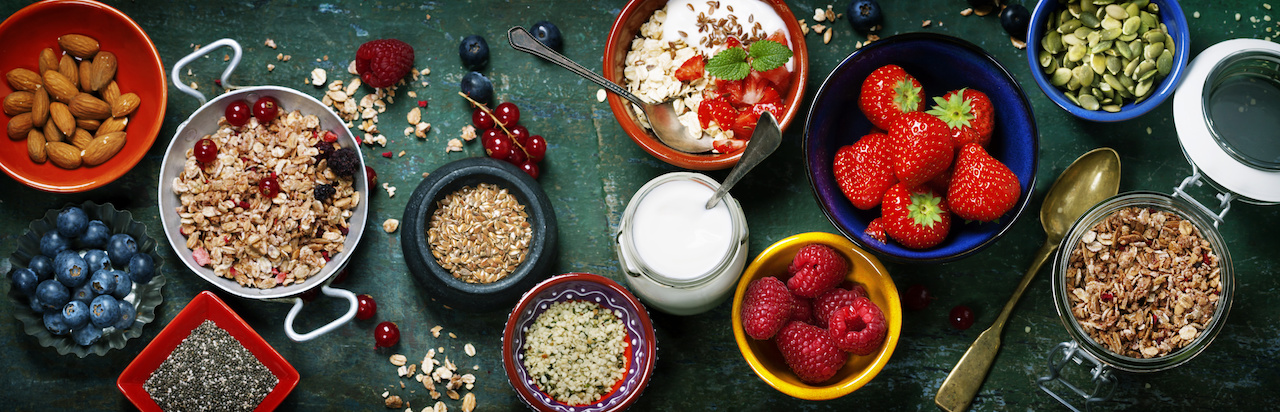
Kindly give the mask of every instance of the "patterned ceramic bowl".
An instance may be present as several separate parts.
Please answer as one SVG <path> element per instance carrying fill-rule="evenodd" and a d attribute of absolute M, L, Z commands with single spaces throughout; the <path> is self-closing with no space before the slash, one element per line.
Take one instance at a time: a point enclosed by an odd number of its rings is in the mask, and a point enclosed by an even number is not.
<path fill-rule="evenodd" d="M 656 335 L 646 309 L 633 295 L 617 283 L 600 275 L 571 273 L 553 277 L 539 284 L 523 296 L 512 311 L 506 323 L 503 338 L 503 362 L 510 383 L 524 403 L 535 410 L 547 412 L 592 412 L 625 410 L 635 402 L 649 382 L 656 360 Z M 582 301 L 593 302 L 613 311 L 623 323 L 627 334 L 627 352 L 626 370 L 622 379 L 615 384 L 611 391 L 594 403 L 583 405 L 569 405 L 555 400 L 540 389 L 524 365 L 526 334 L 535 321 L 555 302 Z"/>

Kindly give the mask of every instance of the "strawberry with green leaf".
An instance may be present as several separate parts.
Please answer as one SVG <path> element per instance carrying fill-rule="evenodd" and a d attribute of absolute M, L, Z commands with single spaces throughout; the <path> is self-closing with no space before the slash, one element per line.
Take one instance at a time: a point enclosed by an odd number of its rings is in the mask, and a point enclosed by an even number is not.
<path fill-rule="evenodd" d="M 934 98 L 936 105 L 927 112 L 943 120 L 952 130 L 953 143 L 958 149 L 969 143 L 977 143 L 985 147 L 990 140 L 994 126 L 994 110 L 992 102 L 986 94 L 977 90 L 965 88 L 949 92 L 943 96 Z"/>
<path fill-rule="evenodd" d="M 947 200 L 940 194 L 925 186 L 910 188 L 902 183 L 891 187 L 886 193 L 882 203 L 882 224 L 887 235 L 904 246 L 913 249 L 922 249 L 934 246 L 942 242 L 947 236 L 950 226 L 950 213 Z"/>
<path fill-rule="evenodd" d="M 895 65 L 886 65 L 875 70 L 863 81 L 859 94 L 858 103 L 861 110 L 876 128 L 888 130 L 895 119 L 905 113 L 925 110 L 925 97 L 921 83 L 899 66 Z"/>
<path fill-rule="evenodd" d="M 955 153 L 952 143 L 948 126 L 935 116 L 917 111 L 903 114 L 896 119 L 889 129 L 894 171 L 898 179 L 909 187 L 918 186 L 935 178 L 951 166 Z"/>
<path fill-rule="evenodd" d="M 955 164 L 954 175 L 948 190 L 947 196 L 953 210 L 957 216 L 969 220 L 987 222 L 996 220 L 1015 206 L 1021 193 L 1020 183 L 1016 175 L 1005 165 L 988 154 L 980 144 L 970 143 L 963 147 Z"/>
<path fill-rule="evenodd" d="M 845 196 L 857 209 L 868 210 L 880 205 L 886 191 L 899 181 L 894 173 L 890 147 L 889 136 L 882 133 L 873 133 L 862 137 L 856 143 L 842 147 L 837 151 L 833 164 L 833 171 L 838 185 Z"/>

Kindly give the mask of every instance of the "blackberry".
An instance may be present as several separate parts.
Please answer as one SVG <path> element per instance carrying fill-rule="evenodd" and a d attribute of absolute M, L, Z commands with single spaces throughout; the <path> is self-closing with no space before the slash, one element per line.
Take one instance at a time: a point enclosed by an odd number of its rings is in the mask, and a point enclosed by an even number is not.
<path fill-rule="evenodd" d="M 348 148 L 342 148 L 334 151 L 329 155 L 328 166 L 334 173 L 340 176 L 352 176 L 358 169 L 361 165 L 359 155 L 354 149 Z"/>
<path fill-rule="evenodd" d="M 323 202 L 328 200 L 336 193 L 336 189 L 332 185 L 326 184 L 317 184 L 314 189 L 314 195 L 315 199 Z"/>

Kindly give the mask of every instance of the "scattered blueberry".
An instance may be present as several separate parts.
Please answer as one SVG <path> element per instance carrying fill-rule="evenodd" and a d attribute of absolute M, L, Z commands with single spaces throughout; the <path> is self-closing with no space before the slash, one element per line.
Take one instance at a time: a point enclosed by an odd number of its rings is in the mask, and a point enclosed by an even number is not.
<path fill-rule="evenodd" d="M 78 344 L 82 346 L 89 346 L 98 341 L 103 335 L 102 329 L 91 326 L 87 326 L 82 328 L 74 330 L 72 333 L 73 340 Z"/>
<path fill-rule="evenodd" d="M 58 253 L 69 249 L 71 245 L 69 238 L 63 237 L 55 230 L 50 230 L 43 235 L 40 242 L 40 247 L 42 255 L 52 258 L 56 257 Z"/>
<path fill-rule="evenodd" d="M 72 329 L 78 329 L 83 327 L 89 323 L 89 306 L 83 302 L 73 300 L 65 304 L 61 312 L 66 326 Z"/>
<path fill-rule="evenodd" d="M 39 279 L 35 272 L 27 268 L 22 268 L 14 270 L 9 274 L 14 288 L 20 291 L 23 296 L 32 296 L 39 282 Z"/>
<path fill-rule="evenodd" d="M 478 35 L 469 35 L 462 39 L 459 45 L 459 54 L 464 67 L 470 70 L 478 70 L 482 69 L 487 65 L 489 58 L 489 48 L 484 38 Z"/>
<path fill-rule="evenodd" d="M 128 262 L 137 251 L 137 244 L 133 237 L 127 234 L 115 234 L 110 239 L 106 251 L 110 259 L 111 264 L 115 267 L 123 268 L 127 266 Z"/>
<path fill-rule="evenodd" d="M 76 252 L 67 250 L 58 254 L 54 261 L 55 271 L 55 278 L 68 288 L 75 288 L 84 284 L 88 279 L 90 275 L 85 260 Z"/>
<path fill-rule="evenodd" d="M 462 78 L 460 86 L 461 91 L 475 101 L 487 105 L 491 105 L 493 98 L 493 89 L 492 82 L 482 74 L 478 72 L 473 71 L 468 73 Z"/>
<path fill-rule="evenodd" d="M 137 312 L 133 304 L 127 301 L 121 300 L 118 303 L 119 307 L 114 325 L 113 326 L 117 329 L 125 330 L 131 327 L 136 319 Z"/>
<path fill-rule="evenodd" d="M 105 250 L 97 249 L 92 249 L 85 252 L 86 253 L 82 256 L 90 273 L 93 273 L 104 268 L 109 268 L 110 260 Z"/>
<path fill-rule="evenodd" d="M 32 295 L 28 297 L 30 301 L 29 305 L 32 312 L 38 315 L 43 313 L 45 310 L 43 305 L 36 295 Z"/>
<path fill-rule="evenodd" d="M 534 38 L 544 45 L 558 52 L 562 52 L 563 44 L 563 38 L 560 31 L 556 25 L 548 21 L 539 21 L 532 26 L 530 32 Z"/>
<path fill-rule="evenodd" d="M 89 307 L 89 317 L 92 325 L 100 328 L 113 325 L 116 319 L 116 313 L 119 309 L 118 301 L 110 295 L 96 296 Z"/>
<path fill-rule="evenodd" d="M 857 31 L 864 34 L 878 31 L 883 22 L 883 16 L 878 2 L 874 0 L 853 0 L 847 8 L 846 13 L 853 28 Z"/>
<path fill-rule="evenodd" d="M 118 299 L 123 299 L 128 296 L 132 289 L 132 282 L 128 274 L 122 271 L 116 270 L 112 270 L 113 277 L 115 278 L 115 290 L 111 295 Z"/>
<path fill-rule="evenodd" d="M 46 310 L 43 314 L 43 319 L 46 329 L 50 331 L 52 334 L 60 336 L 65 335 L 71 332 L 71 328 L 66 325 L 65 320 L 59 310 Z"/>
<path fill-rule="evenodd" d="M 1029 22 L 1031 17 L 1029 11 L 1023 6 L 1019 4 L 1008 4 L 1000 14 L 1000 22 L 1005 31 L 1013 37 L 1021 41 L 1025 41 L 1029 26 Z"/>
<path fill-rule="evenodd" d="M 133 282 L 141 284 L 149 283 L 155 274 L 153 258 L 149 254 L 143 253 L 137 253 L 129 260 L 128 269 L 129 276 Z"/>
<path fill-rule="evenodd" d="M 51 257 L 42 254 L 40 255 L 33 256 L 28 264 L 28 268 L 34 272 L 40 280 L 44 280 L 52 278 L 54 269 L 53 261 Z"/>
<path fill-rule="evenodd" d="M 104 249 L 107 245 L 109 239 L 111 235 L 110 229 L 100 220 L 92 220 L 89 223 L 84 235 L 80 236 L 78 240 L 80 247 L 88 249 Z"/>
<path fill-rule="evenodd" d="M 52 312 L 56 314 L 70 299 L 70 292 L 64 285 L 55 280 L 45 280 L 36 286 L 36 296 L 40 301 L 46 312 Z"/>
<path fill-rule="evenodd" d="M 114 293 L 116 285 L 115 284 L 116 280 L 112 269 L 100 269 L 92 274 L 89 281 L 90 287 L 95 295 L 110 295 Z"/>
<path fill-rule="evenodd" d="M 97 296 L 94 292 L 89 282 L 86 282 L 84 285 L 70 290 L 71 300 L 80 301 L 86 304 L 91 303 L 93 298 Z"/>
<path fill-rule="evenodd" d="M 84 210 L 79 207 L 70 207 L 61 211 L 58 216 L 56 222 L 57 231 L 61 235 L 68 238 L 76 238 L 84 234 L 87 228 L 89 219 Z"/>

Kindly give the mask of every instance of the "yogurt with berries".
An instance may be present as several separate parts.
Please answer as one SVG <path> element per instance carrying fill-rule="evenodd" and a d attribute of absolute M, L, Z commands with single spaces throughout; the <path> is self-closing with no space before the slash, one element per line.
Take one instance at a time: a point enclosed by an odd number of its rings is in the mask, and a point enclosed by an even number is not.
<path fill-rule="evenodd" d="M 692 0 L 671 0 L 665 8 L 666 18 L 662 26 L 661 40 L 667 42 L 682 41 L 703 55 L 709 57 L 722 50 L 727 36 L 733 36 L 746 43 L 768 38 L 770 34 L 779 33 L 790 43 L 790 36 L 782 19 L 768 4 L 759 0 L 725 0 L 722 5 L 720 1 Z M 789 60 L 784 67 L 791 72 L 793 62 Z"/>

